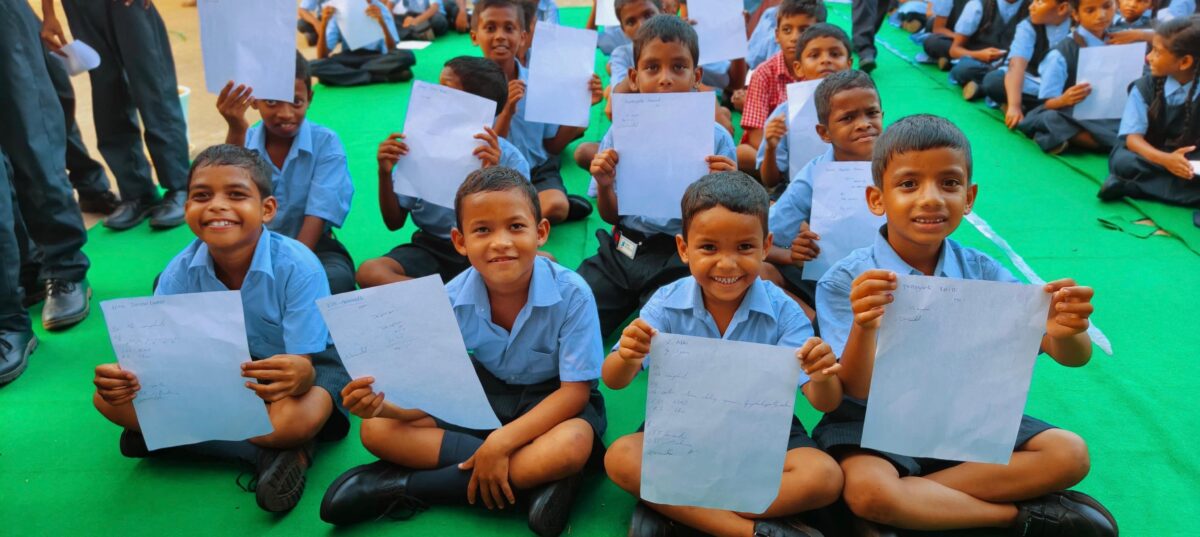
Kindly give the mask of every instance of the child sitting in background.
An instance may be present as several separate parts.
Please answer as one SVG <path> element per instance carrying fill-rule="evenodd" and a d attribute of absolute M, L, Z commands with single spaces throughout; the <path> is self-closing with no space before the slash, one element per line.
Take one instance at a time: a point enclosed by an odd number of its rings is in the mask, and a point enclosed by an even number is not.
<path fill-rule="evenodd" d="M 444 35 L 449 30 L 449 22 L 446 14 L 444 0 L 386 0 L 390 5 L 394 23 L 398 31 L 398 41 L 417 39 L 431 41 L 436 37 Z"/>
<path fill-rule="evenodd" d="M 983 78 L 983 91 L 992 102 L 1005 104 L 1005 122 L 1009 129 L 1014 129 L 1024 118 L 1024 113 L 1040 104 L 1038 97 L 1040 86 L 1039 69 L 1050 48 L 1069 35 L 1071 30 L 1071 7 L 1068 0 L 1033 0 L 1029 7 L 1029 17 L 1018 25 L 1007 56 L 1008 66 L 991 71 Z"/>
<path fill-rule="evenodd" d="M 409 81 L 412 77 L 411 67 L 415 64 L 415 57 L 411 51 L 394 49 L 400 38 L 394 20 L 382 0 L 368 0 L 361 4 L 356 0 L 348 0 L 355 9 L 364 5 L 366 14 L 380 26 L 384 38 L 353 50 L 342 36 L 342 31 L 334 19 L 336 8 L 327 4 L 323 7 L 317 28 L 318 36 L 316 48 L 318 60 L 312 63 L 312 72 L 322 84 L 338 86 L 353 86 L 373 83 Z M 340 47 L 340 52 L 333 53 Z"/>
<path fill-rule="evenodd" d="M 970 101 L 981 95 L 980 86 L 985 76 L 995 68 L 993 64 L 1003 58 L 1012 43 L 1017 26 L 1028 17 L 1028 0 L 970 0 L 964 8 L 954 28 L 950 57 L 959 59 L 950 70 L 949 75 L 951 81 L 961 86 L 963 99 Z"/>

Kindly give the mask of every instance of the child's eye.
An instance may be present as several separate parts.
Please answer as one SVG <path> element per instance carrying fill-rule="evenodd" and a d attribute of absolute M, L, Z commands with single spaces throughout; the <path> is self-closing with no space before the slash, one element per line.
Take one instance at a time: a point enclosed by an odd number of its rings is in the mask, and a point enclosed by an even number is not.
<path fill-rule="evenodd" d="M 208 199 L 208 194 L 203 192 L 196 192 L 191 194 L 190 199 L 197 201 L 203 201 Z"/>
<path fill-rule="evenodd" d="M 479 234 L 483 234 L 488 232 L 489 230 L 490 229 L 485 226 L 480 226 L 473 229 L 473 233 Z"/>
<path fill-rule="evenodd" d="M 956 188 L 962 184 L 961 180 L 954 178 L 950 178 L 952 179 L 947 179 L 943 181 L 943 186 L 950 188 Z"/>
<path fill-rule="evenodd" d="M 248 196 L 244 193 L 240 192 L 232 192 L 227 196 L 230 198 L 234 200 L 239 200 L 244 199 Z"/>
<path fill-rule="evenodd" d="M 898 186 L 901 188 L 908 189 L 916 187 L 916 181 L 909 179 L 911 180 L 905 180 L 900 182 Z"/>
<path fill-rule="evenodd" d="M 525 224 L 521 223 L 515 223 L 510 225 L 510 229 L 515 230 L 522 230 L 526 228 L 527 227 Z"/>
<path fill-rule="evenodd" d="M 738 245 L 738 249 L 743 252 L 753 250 L 755 249 L 755 245 L 750 243 L 743 243 Z"/>
<path fill-rule="evenodd" d="M 708 252 L 712 252 L 716 251 L 716 246 L 712 244 L 702 244 L 699 248 L 703 251 Z"/>

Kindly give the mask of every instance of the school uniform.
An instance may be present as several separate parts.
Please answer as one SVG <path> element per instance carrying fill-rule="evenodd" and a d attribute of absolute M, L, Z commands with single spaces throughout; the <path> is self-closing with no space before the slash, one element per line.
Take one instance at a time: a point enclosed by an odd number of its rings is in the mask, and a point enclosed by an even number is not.
<path fill-rule="evenodd" d="M 258 241 L 247 273 L 240 290 L 250 355 L 255 360 L 265 359 L 280 354 L 310 355 L 316 375 L 314 386 L 326 390 L 332 398 L 334 410 L 318 435 L 320 440 L 331 440 L 343 438 L 350 428 L 346 410 L 341 406 L 340 391 L 350 380 L 336 351 L 315 301 L 330 295 L 321 263 L 309 249 L 297 241 L 268 230 L 264 227 Z M 155 296 L 230 290 L 216 276 L 212 257 L 206 244 L 197 239 L 171 260 L 161 275 L 155 291 Z"/>
<path fill-rule="evenodd" d="M 932 0 L 934 18 L 942 17 L 946 19 L 945 26 L 948 30 L 953 31 L 969 0 Z M 930 59 L 935 60 L 950 57 L 949 53 L 953 39 L 949 36 L 942 34 L 931 34 L 922 41 L 923 50 Z M 930 25 L 931 31 L 933 22 L 931 20 Z"/>
<path fill-rule="evenodd" d="M 678 257 L 674 236 L 682 232 L 682 220 L 678 218 L 662 218 L 622 215 L 611 233 L 602 229 L 596 231 L 599 247 L 596 254 L 584 260 L 577 271 L 587 281 L 596 298 L 602 333 L 605 337 L 619 326 L 661 286 L 690 274 L 686 266 Z M 724 156 L 736 162 L 736 147 L 728 131 L 714 122 L 714 155 Z M 597 153 L 613 148 L 611 128 L 601 140 Z M 636 246 L 636 251 L 631 255 L 618 249 L 622 242 Z"/>
<path fill-rule="evenodd" d="M 1151 10 L 1147 10 L 1139 17 L 1132 21 L 1127 21 L 1119 12 L 1115 14 L 1114 19 L 1108 30 L 1109 33 L 1113 33 L 1128 30 L 1149 30 L 1153 28 L 1153 20 Z"/>
<path fill-rule="evenodd" d="M 1057 148 L 1082 131 L 1086 131 L 1092 135 L 1104 151 L 1110 150 L 1117 142 L 1119 119 L 1087 120 L 1078 120 L 1071 116 L 1073 106 L 1054 110 L 1047 109 L 1044 104 L 1030 111 L 1022 122 L 1018 124 L 1018 129 L 1031 138 L 1045 151 Z M 1047 55 L 1039 68 L 1042 79 L 1038 97 L 1042 101 L 1061 96 L 1065 90 L 1075 85 L 1079 52 L 1080 48 L 1087 46 L 1106 46 L 1105 41 L 1082 28 L 1077 28 L 1072 34 L 1055 45 Z"/>
<path fill-rule="evenodd" d="M 815 157 L 794 175 L 788 187 L 770 209 L 768 218 L 769 228 L 773 236 L 773 246 L 790 250 L 792 242 L 799 233 L 802 223 L 809 221 L 811 216 L 814 175 L 818 166 L 835 160 L 832 145 L 823 153 Z M 802 278 L 803 270 L 793 265 L 777 266 L 787 285 L 801 300 L 810 305 L 815 305 L 815 281 Z M 785 152 L 782 159 L 786 162 L 787 156 Z"/>
<path fill-rule="evenodd" d="M 298 9 L 306 11 L 319 20 L 321 16 L 322 8 L 330 0 L 299 0 Z M 318 38 L 316 27 L 309 22 L 302 18 L 298 18 L 297 27 L 298 32 L 306 36 L 310 46 L 315 46 Z"/>
<path fill-rule="evenodd" d="M 751 35 L 748 42 L 748 54 L 746 60 L 750 69 L 755 69 L 770 57 L 780 52 L 781 48 L 775 37 L 775 33 L 778 22 L 777 18 L 778 6 L 772 6 L 763 11 L 758 23 Z"/>
<path fill-rule="evenodd" d="M 785 58 L 782 51 L 772 56 L 757 69 L 748 89 L 741 119 L 741 125 L 744 131 L 748 129 L 763 129 L 772 111 L 782 103 L 787 101 L 787 85 L 801 80 L 792 73 L 792 64 L 795 58 Z M 747 139 L 744 133 L 743 142 Z"/>
<path fill-rule="evenodd" d="M 412 79 L 411 67 L 416 63 L 415 55 L 411 51 L 391 49 L 387 47 L 387 39 L 383 38 L 357 49 L 351 49 L 342 36 L 336 19 L 330 21 L 326 29 L 326 42 L 331 55 L 326 58 L 317 60 L 310 64 L 311 73 L 323 84 L 337 86 L 351 86 L 387 82 L 404 82 Z M 394 42 L 399 42 L 399 34 L 393 17 L 389 16 L 387 7 L 379 0 L 370 0 L 370 4 L 376 7 L 384 14 L 383 21 L 384 27 Z M 340 52 L 334 52 L 340 45 Z"/>
<path fill-rule="evenodd" d="M 777 185 L 773 194 L 773 199 L 779 199 L 785 192 L 791 181 L 790 164 L 790 145 L 788 136 L 785 134 L 780 140 L 776 147 L 776 156 L 775 161 L 777 170 L 781 176 L 780 181 Z M 780 116 L 786 117 L 788 110 L 788 103 L 785 101 L 774 109 L 768 117 L 766 124 Z M 756 156 L 756 169 L 761 169 L 765 156 L 767 144 L 763 141 L 759 147 Z M 825 143 L 821 143 L 822 148 L 827 149 L 828 159 L 832 159 L 832 145 Z M 812 170 L 807 166 L 797 171 L 805 174 L 804 170 Z"/>
<path fill-rule="evenodd" d="M 834 265 L 821 279 L 817 287 L 817 317 L 822 330 L 822 338 L 839 357 L 844 350 L 854 318 L 849 299 L 852 281 L 868 269 L 886 269 L 902 275 L 919 275 L 923 274 L 905 262 L 887 242 L 886 227 L 882 227 L 871 246 L 858 249 Z M 964 247 L 950 239 L 945 238 L 934 274 L 940 277 L 1017 283 L 1016 279 L 998 262 L 980 251 Z M 825 415 L 814 429 L 813 436 L 822 449 L 832 452 L 860 447 L 867 402 L 846 396 L 836 411 Z M 897 469 L 901 477 L 926 475 L 959 464 L 958 462 L 907 456 L 870 450 L 872 454 L 888 460 Z M 1015 450 L 1040 433 L 1056 427 L 1035 418 L 1023 416 L 1014 446 Z"/>
<path fill-rule="evenodd" d="M 1027 17 L 1017 27 L 1011 44 L 1008 50 L 1007 59 L 1022 58 L 1026 60 L 1027 64 L 1022 85 L 1022 107 L 1024 112 L 1041 104 L 1038 98 L 1041 82 L 1039 72 L 1040 66 L 1053 45 L 1070 35 L 1072 21 L 1068 19 L 1057 25 L 1050 26 L 1033 24 Z M 1008 69 L 1007 65 L 988 73 L 983 80 L 982 87 L 988 98 L 997 103 L 1007 103 L 1007 91 L 1004 84 L 1004 79 Z"/>
<path fill-rule="evenodd" d="M 447 283 L 471 266 L 468 259 L 457 252 L 450 239 L 452 229 L 457 225 L 454 209 L 430 203 L 420 198 L 396 194 L 399 205 L 409 212 L 409 216 L 417 227 L 408 243 L 397 246 L 382 256 L 400 263 L 406 275 L 415 278 L 437 274 Z M 498 140 L 501 151 L 500 166 L 512 168 L 528 179 L 530 167 L 518 149 L 504 138 L 499 136 Z"/>
<path fill-rule="evenodd" d="M 1194 14 L 1200 13 L 1197 9 L 1197 4 L 1195 0 L 1170 0 L 1169 4 L 1164 8 L 1159 10 L 1157 17 L 1159 21 L 1166 21 L 1174 18 L 1187 17 Z"/>
<path fill-rule="evenodd" d="M 508 139 L 511 143 L 518 148 L 530 167 L 529 177 L 537 192 L 556 190 L 567 194 L 561 175 L 558 155 L 551 155 L 545 147 L 545 140 L 556 136 L 560 127 L 556 125 L 525 120 L 525 111 L 528 98 L 523 98 L 518 102 L 516 111 L 511 120 Z M 528 84 L 528 69 L 517 61 L 518 78 Z"/>
<path fill-rule="evenodd" d="M 969 50 L 982 50 L 988 48 L 1008 49 L 1013 40 L 1016 29 L 1020 22 L 1028 18 L 1028 2 L 1024 0 L 988 0 L 988 7 L 994 6 L 994 11 L 986 10 L 983 0 L 970 0 L 964 8 L 954 27 L 955 33 L 967 37 L 964 47 Z M 952 67 L 949 73 L 950 81 L 962 85 L 972 82 L 981 83 L 985 75 L 994 69 L 992 64 L 982 62 L 973 58 L 964 56 Z"/>
<path fill-rule="evenodd" d="M 449 31 L 449 22 L 446 9 L 446 2 L 450 0 L 397 0 L 395 9 L 403 8 L 405 12 L 397 14 L 394 12 L 393 20 L 398 32 L 399 38 L 397 42 L 417 38 L 426 32 L 432 32 L 434 36 L 441 36 Z M 415 17 L 429 9 L 431 3 L 437 3 L 438 9 L 431 17 L 422 23 L 403 28 L 403 23 L 406 19 Z"/>
<path fill-rule="evenodd" d="M 608 61 L 610 76 L 610 87 L 615 87 L 622 81 L 628 77 L 629 70 L 635 68 L 632 42 L 613 49 Z"/>
<path fill-rule="evenodd" d="M 261 123 L 250 128 L 246 135 L 245 146 L 257 152 L 271 166 L 273 193 L 278 202 L 278 210 L 274 219 L 266 225 L 268 229 L 294 239 L 299 235 L 305 217 L 313 216 L 326 221 L 325 230 L 315 246 L 314 251 L 325 270 L 330 288 L 334 294 L 355 290 L 354 263 L 346 249 L 332 234 L 332 228 L 342 226 L 349 211 L 354 190 L 344 149 L 335 132 L 305 119 L 300 126 L 282 166 L 275 166 L 267 152 L 267 134 Z"/>
<path fill-rule="evenodd" d="M 603 54 L 609 55 L 618 47 L 625 45 L 631 45 L 632 42 L 619 25 L 604 27 L 600 32 L 598 37 L 597 46 Z"/>
<path fill-rule="evenodd" d="M 486 283 L 476 269 L 469 268 L 446 285 L 446 290 L 466 346 L 487 397 L 502 424 L 506 425 L 530 411 L 560 387 L 562 382 L 587 382 L 591 387 L 588 405 L 576 416 L 590 425 L 598 443 L 607 427 L 604 399 L 597 387 L 604 356 L 593 294 L 579 275 L 539 255 L 535 260 L 527 300 L 509 331 L 492 322 L 492 308 Z M 488 431 L 472 431 L 438 420 L 439 427 L 485 438 Z"/>
<path fill-rule="evenodd" d="M 1188 95 L 1197 81 L 1182 85 L 1172 77 L 1157 80 L 1150 74 L 1135 82 L 1128 98 L 1119 131 L 1120 140 L 1110 155 L 1110 181 L 1117 181 L 1123 194 L 1130 197 L 1151 199 L 1200 209 L 1200 181 L 1180 178 L 1129 149 L 1126 144 L 1126 136 L 1133 134 L 1147 136 L 1147 141 L 1159 150 L 1173 152 L 1180 147 L 1174 140 L 1190 127 L 1194 133 L 1200 120 L 1200 95 L 1194 95 L 1189 104 Z M 1156 82 L 1163 82 L 1164 110 L 1159 120 L 1160 132 L 1149 136 L 1148 101 L 1154 99 Z M 1190 161 L 1200 160 L 1200 149 L 1186 155 Z M 1187 106 L 1191 106 L 1190 125 L 1185 122 L 1188 117 Z M 1187 140 L 1182 146 L 1194 145 L 1196 140 Z"/>
<path fill-rule="evenodd" d="M 548 22 L 554 24 L 559 24 L 559 10 L 554 0 L 539 0 L 537 8 L 536 19 L 541 22 Z"/>

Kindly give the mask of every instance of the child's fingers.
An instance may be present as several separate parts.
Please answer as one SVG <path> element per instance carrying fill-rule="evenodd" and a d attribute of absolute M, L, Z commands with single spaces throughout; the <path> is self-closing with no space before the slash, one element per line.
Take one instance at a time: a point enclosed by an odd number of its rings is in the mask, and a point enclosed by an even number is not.
<path fill-rule="evenodd" d="M 375 379 L 369 376 L 355 379 L 348 383 L 341 391 L 341 395 L 344 397 L 362 388 L 369 388 L 373 383 Z"/>
<path fill-rule="evenodd" d="M 1074 280 L 1070 278 L 1064 278 L 1045 283 L 1044 290 L 1051 293 L 1067 287 L 1071 287 L 1076 285 Z"/>
<path fill-rule="evenodd" d="M 245 382 L 246 387 L 252 390 L 261 398 L 269 402 L 272 402 L 278 399 L 277 395 L 281 395 L 287 387 L 280 383 L 276 383 L 268 385 L 260 384 L 252 382 Z"/>
<path fill-rule="evenodd" d="M 1055 323 L 1061 326 L 1067 327 L 1081 332 L 1087 330 L 1091 323 L 1086 319 L 1073 316 L 1061 315 L 1055 316 Z"/>
<path fill-rule="evenodd" d="M 855 322 L 861 325 L 864 325 L 877 319 L 883 315 L 884 311 L 884 307 L 877 307 L 868 310 L 859 312 L 856 309 L 855 318 Z"/>
<path fill-rule="evenodd" d="M 861 298 L 869 296 L 882 296 L 886 294 L 890 296 L 890 292 L 896 289 L 896 282 L 885 280 L 865 280 L 852 286 L 850 297 L 852 301 Z"/>
<path fill-rule="evenodd" d="M 472 471 L 472 475 L 469 480 L 467 494 L 468 501 L 470 505 L 474 505 L 476 500 L 478 489 L 478 480 L 476 474 Z M 460 469 L 463 467 L 460 465 Z"/>
<path fill-rule="evenodd" d="M 92 383 L 100 390 L 112 390 L 132 386 L 132 383 L 125 379 L 118 379 L 102 377 L 95 377 Z"/>
<path fill-rule="evenodd" d="M 863 313 L 879 308 L 882 315 L 882 308 L 888 304 L 894 301 L 894 297 L 889 294 L 885 295 L 871 295 L 855 300 L 851 301 L 852 311 L 858 313 L 863 312 Z"/>
<path fill-rule="evenodd" d="M 826 375 L 836 375 L 842 368 L 840 363 L 835 362 L 833 365 L 822 370 L 822 373 Z"/>
<path fill-rule="evenodd" d="M 872 269 L 862 272 L 852 283 L 852 287 L 861 285 L 864 281 L 873 280 L 893 282 L 894 287 L 895 274 L 890 271 L 882 269 Z"/>
<path fill-rule="evenodd" d="M 1081 302 L 1077 303 L 1065 302 L 1056 303 L 1055 309 L 1058 314 L 1070 314 L 1080 316 L 1087 319 L 1094 311 L 1094 306 L 1089 302 Z"/>

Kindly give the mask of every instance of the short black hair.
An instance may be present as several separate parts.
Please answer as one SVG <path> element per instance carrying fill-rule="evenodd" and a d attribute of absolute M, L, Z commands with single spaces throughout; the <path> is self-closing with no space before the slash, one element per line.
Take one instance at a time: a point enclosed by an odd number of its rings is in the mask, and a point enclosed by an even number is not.
<path fill-rule="evenodd" d="M 879 95 L 875 84 L 869 75 L 862 71 L 852 69 L 832 74 L 823 79 L 816 89 L 813 97 L 819 123 L 826 126 L 831 112 L 830 108 L 832 99 L 837 94 L 854 89 L 869 89 Z"/>
<path fill-rule="evenodd" d="M 624 7 L 637 2 L 645 1 L 649 2 L 657 8 L 661 12 L 663 8 L 661 0 L 615 0 L 614 5 L 615 10 L 618 20 L 618 24 L 620 24 L 619 20 L 621 11 Z"/>
<path fill-rule="evenodd" d="M 246 171 L 264 199 L 273 195 L 272 171 L 270 166 L 256 151 L 245 148 L 239 145 L 220 144 L 208 147 L 195 157 L 188 172 L 187 181 L 188 188 L 197 170 L 206 167 L 227 166 L 240 168 Z"/>
<path fill-rule="evenodd" d="M 801 35 L 797 43 L 795 60 L 799 60 L 803 55 L 805 49 L 809 43 L 818 38 L 834 38 L 841 42 L 849 55 L 853 49 L 849 37 L 841 28 L 834 25 L 822 22 L 813 25 L 806 29 Z"/>
<path fill-rule="evenodd" d="M 299 51 L 296 52 L 295 69 L 295 80 L 299 80 L 303 81 L 309 93 L 313 92 L 312 91 L 311 71 L 309 62 L 303 57 Z"/>
<path fill-rule="evenodd" d="M 473 8 L 472 23 L 473 27 L 477 26 L 481 19 L 481 15 L 484 10 L 491 7 L 506 8 L 510 7 L 516 9 L 518 18 L 523 26 L 522 30 L 527 31 L 529 28 L 528 17 L 526 13 L 527 9 L 523 0 L 476 0 Z"/>
<path fill-rule="evenodd" d="M 464 91 L 496 102 L 496 116 L 502 112 L 508 98 L 508 86 L 506 77 L 499 65 L 493 61 L 482 57 L 458 56 L 446 62 L 444 67 L 451 69 L 458 78 Z"/>
<path fill-rule="evenodd" d="M 763 186 L 748 175 L 739 171 L 722 171 L 708 174 L 688 186 L 681 200 L 682 223 L 683 233 L 686 241 L 690 223 L 696 214 L 719 205 L 733 212 L 753 216 L 760 218 L 764 237 L 768 232 L 768 215 L 770 204 L 770 197 Z"/>
<path fill-rule="evenodd" d="M 522 9 L 524 17 L 525 29 L 527 30 L 533 27 L 537 19 L 537 10 L 539 6 L 539 0 L 520 0 L 523 4 L 523 9 Z"/>
<path fill-rule="evenodd" d="M 633 41 L 634 62 L 635 67 L 639 61 L 643 47 L 652 40 L 657 39 L 665 43 L 679 42 L 689 50 L 693 60 L 693 68 L 698 64 L 699 53 L 698 36 L 693 27 L 676 15 L 661 14 L 653 17 L 643 23 L 639 29 Z"/>
<path fill-rule="evenodd" d="M 471 172 L 459 187 L 455 196 L 454 206 L 457 227 L 462 231 L 462 202 L 467 196 L 480 193 L 516 190 L 523 194 L 529 203 L 534 217 L 535 224 L 542 220 L 542 216 L 539 199 L 536 190 L 528 179 L 515 169 L 502 166 L 493 166 Z"/>
<path fill-rule="evenodd" d="M 776 21 L 781 21 L 783 18 L 798 15 L 806 15 L 820 22 L 824 22 L 826 11 L 821 0 L 783 0 L 779 5 L 776 15 Z"/>
<path fill-rule="evenodd" d="M 894 156 L 901 153 L 947 148 L 959 151 L 965 158 L 968 184 L 972 174 L 972 155 L 970 142 L 961 130 L 947 119 L 929 114 L 918 114 L 905 117 L 888 127 L 875 143 L 872 158 L 872 174 L 874 183 L 877 188 L 882 188 L 884 172 Z"/>

